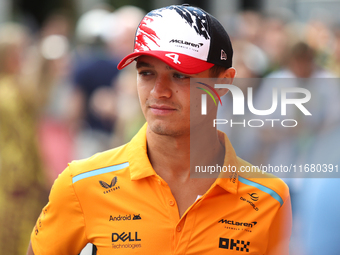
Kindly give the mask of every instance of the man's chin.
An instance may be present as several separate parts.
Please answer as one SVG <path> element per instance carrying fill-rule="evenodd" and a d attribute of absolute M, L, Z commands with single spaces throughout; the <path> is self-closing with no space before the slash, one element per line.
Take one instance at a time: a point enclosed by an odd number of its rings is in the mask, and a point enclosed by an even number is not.
<path fill-rule="evenodd" d="M 182 130 L 179 128 L 171 125 L 167 125 L 159 123 L 151 123 L 153 124 L 148 123 L 148 125 L 151 131 L 156 134 L 166 136 L 173 136 L 173 137 L 177 136 L 181 136 L 185 134 L 190 134 L 190 130 Z"/>

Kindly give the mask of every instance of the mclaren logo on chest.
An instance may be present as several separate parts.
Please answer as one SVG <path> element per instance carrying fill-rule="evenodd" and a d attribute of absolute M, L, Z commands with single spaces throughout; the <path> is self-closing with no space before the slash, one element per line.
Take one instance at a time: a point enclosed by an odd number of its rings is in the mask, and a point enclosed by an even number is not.
<path fill-rule="evenodd" d="M 111 181 L 111 183 L 109 184 L 103 181 L 99 181 L 100 185 L 104 188 L 107 189 L 102 193 L 106 194 L 109 193 L 118 189 L 120 189 L 120 186 L 116 186 L 117 182 L 117 176 L 115 176 Z"/>

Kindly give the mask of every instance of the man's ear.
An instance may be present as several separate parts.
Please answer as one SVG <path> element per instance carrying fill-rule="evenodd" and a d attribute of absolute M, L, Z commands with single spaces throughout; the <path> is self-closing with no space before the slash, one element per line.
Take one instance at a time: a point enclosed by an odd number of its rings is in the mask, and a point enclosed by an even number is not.
<path fill-rule="evenodd" d="M 236 76 L 236 69 L 232 67 L 231 67 L 227 69 L 219 75 L 218 79 L 221 80 L 221 83 L 226 84 L 232 84 L 235 76 Z M 222 89 L 217 89 L 217 92 L 219 95 L 221 97 L 228 93 L 229 89 L 224 89 L 220 88 Z"/>
<path fill-rule="evenodd" d="M 219 78 L 222 78 L 231 79 L 229 84 L 232 84 L 234 77 L 235 79 L 236 73 L 236 69 L 234 67 L 230 67 L 220 74 Z"/>

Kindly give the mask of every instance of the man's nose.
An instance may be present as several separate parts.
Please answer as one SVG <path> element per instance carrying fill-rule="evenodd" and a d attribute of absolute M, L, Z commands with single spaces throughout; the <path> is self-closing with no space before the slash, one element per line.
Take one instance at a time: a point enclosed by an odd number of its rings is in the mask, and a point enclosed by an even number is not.
<path fill-rule="evenodd" d="M 171 86 L 171 78 L 166 75 L 158 75 L 156 79 L 155 78 L 155 83 L 153 88 L 151 91 L 151 95 L 156 98 L 170 98 L 172 93 Z"/>

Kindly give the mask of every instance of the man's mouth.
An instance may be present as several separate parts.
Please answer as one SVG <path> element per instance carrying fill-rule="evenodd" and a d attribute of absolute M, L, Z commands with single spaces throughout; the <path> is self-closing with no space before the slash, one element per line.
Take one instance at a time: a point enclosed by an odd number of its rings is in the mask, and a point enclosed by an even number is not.
<path fill-rule="evenodd" d="M 156 115 L 165 115 L 170 114 L 176 111 L 177 111 L 177 109 L 171 106 L 166 105 L 162 104 L 153 104 L 148 107 L 150 108 L 152 113 Z"/>

